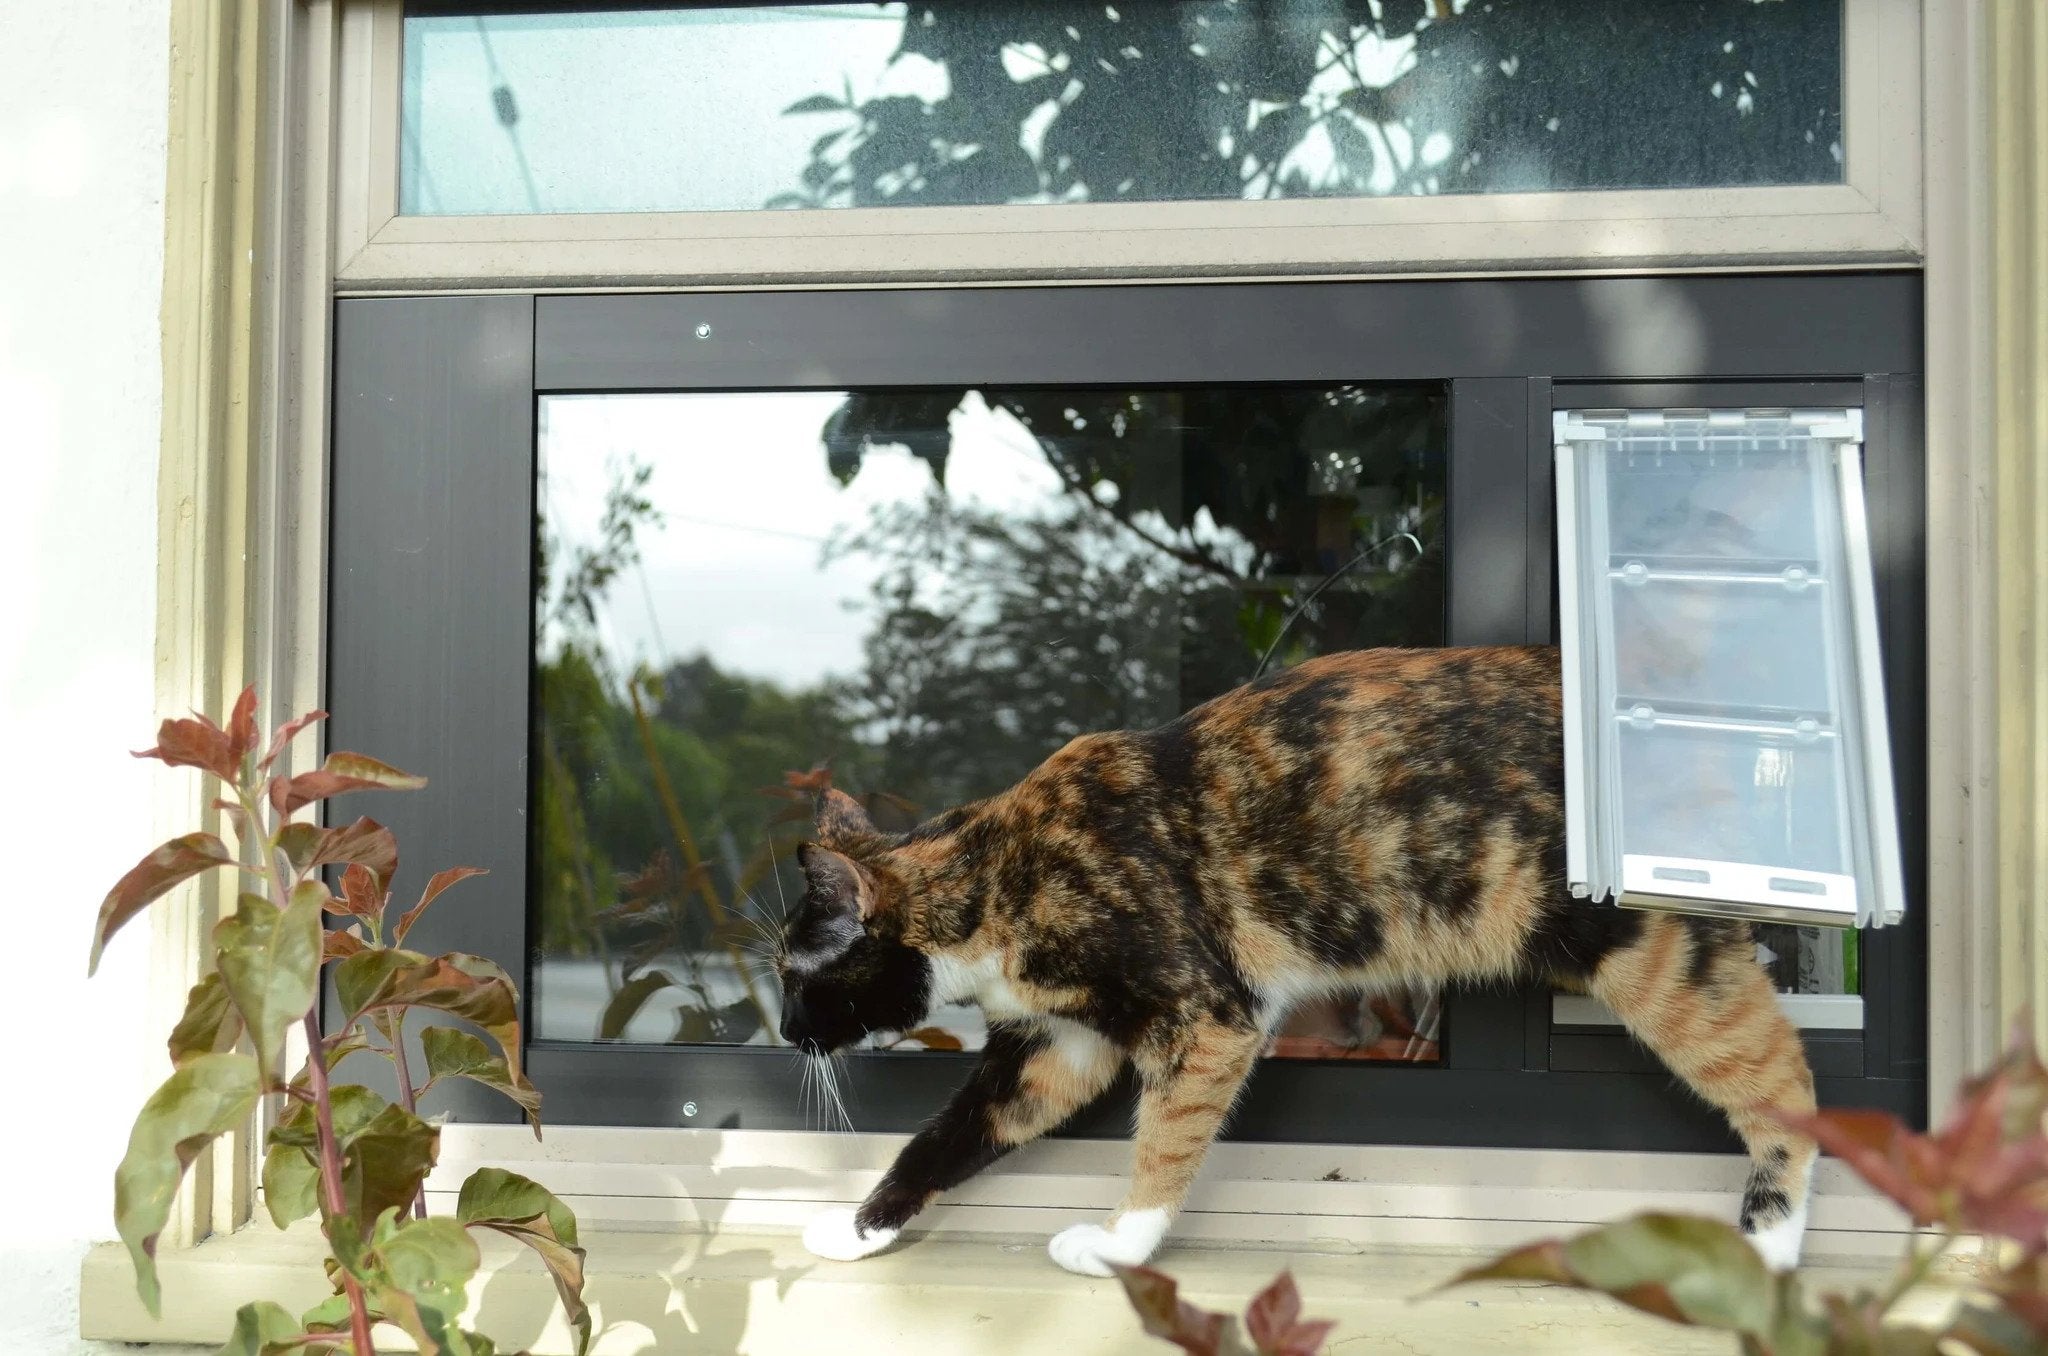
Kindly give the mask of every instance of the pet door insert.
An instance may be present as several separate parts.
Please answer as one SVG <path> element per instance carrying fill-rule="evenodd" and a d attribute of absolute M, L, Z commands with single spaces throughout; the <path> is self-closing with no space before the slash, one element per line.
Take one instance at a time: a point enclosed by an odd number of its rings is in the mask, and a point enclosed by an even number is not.
<path fill-rule="evenodd" d="M 1575 895 L 1634 907 L 1811 925 L 1880 926 L 1900 920 L 1904 897 L 1861 472 L 1862 411 L 1680 411 L 1561 411 L 1555 414 L 1569 877 Z"/>

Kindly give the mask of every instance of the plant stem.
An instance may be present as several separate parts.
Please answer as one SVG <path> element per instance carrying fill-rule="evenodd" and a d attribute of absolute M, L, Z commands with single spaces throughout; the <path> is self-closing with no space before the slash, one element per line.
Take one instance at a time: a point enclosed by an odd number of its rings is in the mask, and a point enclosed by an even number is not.
<path fill-rule="evenodd" d="M 410 1074 L 408 1057 L 403 1042 L 402 1019 L 393 1017 L 388 1011 L 378 1014 L 378 1025 L 391 1045 L 392 1058 L 398 1075 L 402 1106 L 408 1114 L 417 1116 L 417 1096 Z M 413 1200 L 413 1214 L 416 1219 L 426 1219 L 423 1182 Z"/>
<path fill-rule="evenodd" d="M 1907 1239 L 1908 1266 L 1883 1297 L 1881 1313 L 1888 1316 L 1896 1305 L 1902 1301 L 1908 1292 L 1925 1280 L 1935 1265 L 1955 1240 L 1952 1236 L 1944 1235 L 1938 1237 L 1934 1246 L 1923 1254 L 1920 1250 L 1918 1235 L 1908 1232 Z"/>
<path fill-rule="evenodd" d="M 318 1158 L 325 1208 L 325 1222 L 332 1223 L 346 1217 L 346 1199 L 342 1182 L 340 1154 L 336 1140 L 323 1034 L 320 1019 L 320 998 L 317 984 L 314 999 L 302 1020 L 307 1040 L 307 1066 L 316 1123 Z M 268 826 L 246 789 L 236 789 L 259 841 L 266 845 L 262 855 L 274 903 L 281 910 L 289 906 L 290 889 L 284 853 L 268 849 Z M 375 1356 L 371 1321 L 360 1284 L 345 1264 L 339 1267 L 343 1289 L 349 1303 L 353 1356 Z"/>
<path fill-rule="evenodd" d="M 346 1202 L 342 1183 L 340 1158 L 336 1143 L 331 1100 L 316 1004 L 303 1018 L 309 1045 L 308 1067 L 313 1091 L 322 1186 L 329 1221 L 341 1219 L 346 1213 Z M 368 1313 L 361 1287 L 353 1273 L 344 1265 L 339 1268 L 343 1289 L 349 1300 L 352 1344 L 356 1356 L 375 1356 Z"/>

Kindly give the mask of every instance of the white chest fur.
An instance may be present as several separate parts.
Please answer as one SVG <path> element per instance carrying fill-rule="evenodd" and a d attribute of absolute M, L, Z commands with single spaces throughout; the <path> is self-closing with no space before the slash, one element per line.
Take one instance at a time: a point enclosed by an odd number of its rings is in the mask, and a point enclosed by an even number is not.
<path fill-rule="evenodd" d="M 991 1021 L 1019 1020 L 1035 1016 L 1036 1012 L 1022 1001 L 1003 972 L 998 955 L 992 951 L 968 963 L 943 955 L 931 957 L 933 980 L 932 1004 L 970 1002 L 979 1005 Z"/>

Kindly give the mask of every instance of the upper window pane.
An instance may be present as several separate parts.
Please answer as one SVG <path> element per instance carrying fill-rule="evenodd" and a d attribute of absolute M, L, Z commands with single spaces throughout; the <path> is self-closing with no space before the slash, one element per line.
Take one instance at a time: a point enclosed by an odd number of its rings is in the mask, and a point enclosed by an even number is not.
<path fill-rule="evenodd" d="M 790 207 L 1256 199 L 1831 183 L 1842 180 L 1842 0 L 1210 0 L 1048 4 L 944 2 L 487 13 L 420 5 L 406 17 L 400 211 L 426 215 L 731 210 Z"/>

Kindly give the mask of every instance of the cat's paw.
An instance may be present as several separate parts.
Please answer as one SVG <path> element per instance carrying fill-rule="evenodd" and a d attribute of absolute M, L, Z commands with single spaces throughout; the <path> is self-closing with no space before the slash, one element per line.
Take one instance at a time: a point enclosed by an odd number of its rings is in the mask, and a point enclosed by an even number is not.
<path fill-rule="evenodd" d="M 1774 1272 L 1786 1272 L 1796 1269 L 1800 1260 L 1806 1223 L 1806 1210 L 1803 1202 L 1799 1209 L 1781 1220 L 1748 1233 L 1746 1237 L 1768 1267 Z"/>
<path fill-rule="evenodd" d="M 1112 1276 L 1112 1266 L 1136 1266 L 1144 1263 L 1154 1254 L 1166 1231 L 1169 1216 L 1163 1208 L 1123 1212 L 1105 1226 L 1090 1224 L 1072 1226 L 1051 1238 L 1048 1247 L 1049 1256 L 1063 1269 L 1078 1274 L 1102 1277 Z"/>
<path fill-rule="evenodd" d="M 803 1230 L 803 1244 L 816 1257 L 837 1261 L 854 1261 L 870 1256 L 886 1248 L 898 1238 L 900 1229 L 871 1228 L 863 1232 L 857 1226 L 855 1209 L 837 1208 L 816 1215 Z"/>

